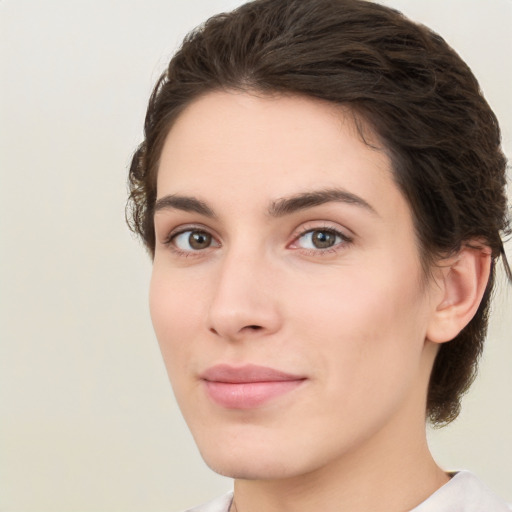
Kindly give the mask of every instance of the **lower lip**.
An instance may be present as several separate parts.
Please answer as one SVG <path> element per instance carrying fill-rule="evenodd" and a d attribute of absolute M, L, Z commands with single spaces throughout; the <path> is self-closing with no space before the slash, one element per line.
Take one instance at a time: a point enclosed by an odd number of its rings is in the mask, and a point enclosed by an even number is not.
<path fill-rule="evenodd" d="M 301 385 L 305 379 L 297 380 L 273 381 L 242 383 L 231 383 L 204 381 L 206 386 L 207 393 L 212 400 L 219 405 L 225 408 L 232 409 L 250 409 L 258 407 L 275 398 L 292 391 Z"/>

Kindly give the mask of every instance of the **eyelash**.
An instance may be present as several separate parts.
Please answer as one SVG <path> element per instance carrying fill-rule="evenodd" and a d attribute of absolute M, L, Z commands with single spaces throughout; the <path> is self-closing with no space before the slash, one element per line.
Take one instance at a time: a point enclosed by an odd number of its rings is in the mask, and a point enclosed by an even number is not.
<path fill-rule="evenodd" d="M 212 240 L 216 240 L 214 236 L 206 229 L 201 226 L 195 226 L 184 226 L 177 231 L 172 231 L 166 238 L 162 243 L 169 248 L 172 252 L 179 256 L 186 257 L 201 257 L 207 249 L 209 249 L 212 247 L 202 250 L 183 250 L 178 247 L 175 243 L 176 238 L 181 235 L 189 232 L 192 233 L 202 233 L 210 236 Z M 220 248 L 220 242 L 219 245 Z"/>
<path fill-rule="evenodd" d="M 302 253 L 308 256 L 314 256 L 331 254 L 336 253 L 342 250 L 352 243 L 353 239 L 337 229 L 330 226 L 325 225 L 323 226 L 317 226 L 311 227 L 307 226 L 301 229 L 301 230 L 298 234 L 294 236 L 292 243 L 293 244 L 309 233 L 320 232 L 327 233 L 336 237 L 340 238 L 340 242 L 338 242 L 334 245 L 326 248 L 318 248 L 312 249 L 298 248 L 295 250 L 301 250 Z"/>
<path fill-rule="evenodd" d="M 299 250 L 307 256 L 317 256 L 335 253 L 345 248 L 353 242 L 353 239 L 340 231 L 330 226 L 315 226 L 313 227 L 303 227 L 301 231 L 294 235 L 292 241 L 287 247 L 297 243 L 301 238 L 310 233 L 319 232 L 327 233 L 340 239 L 341 241 L 332 246 L 324 248 L 307 249 L 298 247 L 293 250 Z M 182 250 L 176 246 L 175 241 L 177 237 L 188 232 L 193 233 L 202 233 L 208 235 L 219 244 L 215 247 L 221 247 L 221 245 L 211 233 L 206 229 L 200 226 L 185 226 L 177 231 L 172 231 L 162 243 L 178 256 L 187 257 L 202 257 L 207 250 L 212 248 L 212 245 L 202 250 Z"/>

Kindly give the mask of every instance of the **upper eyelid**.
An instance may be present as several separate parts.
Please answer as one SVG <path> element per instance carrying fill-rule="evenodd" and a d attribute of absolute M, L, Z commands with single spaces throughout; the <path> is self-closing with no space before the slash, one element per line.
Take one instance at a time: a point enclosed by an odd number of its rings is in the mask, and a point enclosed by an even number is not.
<path fill-rule="evenodd" d="M 299 231 L 297 236 L 301 236 L 308 233 L 316 231 L 328 231 L 343 234 L 342 230 L 331 226 L 323 225 L 321 226 L 320 226 L 304 228 Z"/>
<path fill-rule="evenodd" d="M 353 241 L 352 237 L 347 236 L 339 230 L 331 228 L 316 228 L 314 229 L 308 229 L 303 232 L 297 236 L 293 238 L 293 240 L 287 245 L 290 246 L 296 244 L 300 239 L 307 235 L 316 231 L 330 232 L 342 240 L 335 245 L 337 245 L 349 243 Z M 319 248 L 316 250 L 321 251 L 327 249 L 331 249 L 336 246 L 332 246 L 324 249 Z"/>
<path fill-rule="evenodd" d="M 166 231 L 166 235 L 164 236 L 164 240 L 169 241 L 174 237 L 188 231 L 196 231 L 203 232 L 207 233 L 217 240 L 219 237 L 214 233 L 212 229 L 205 226 L 201 224 L 182 224 L 168 231 Z"/>
<path fill-rule="evenodd" d="M 339 234 L 345 241 L 354 239 L 355 235 L 351 230 L 341 225 L 334 221 L 323 220 L 317 219 L 303 222 L 293 230 L 286 244 L 288 246 L 296 242 L 299 238 L 312 231 L 323 230 L 330 231 Z M 188 231 L 196 231 L 208 233 L 218 244 L 222 245 L 221 238 L 215 229 L 209 227 L 201 223 L 186 223 L 177 226 L 166 232 L 165 236 L 161 238 L 163 244 L 166 245 L 170 244 L 173 238 Z"/>
<path fill-rule="evenodd" d="M 209 249 L 215 249 L 221 247 L 222 245 L 218 238 L 207 229 L 196 226 L 185 226 L 179 226 L 169 232 L 161 242 L 166 248 L 177 256 L 182 257 L 200 257 L 205 256 Z M 214 240 L 217 245 L 209 246 L 203 249 L 183 249 L 173 242 L 175 238 L 187 232 L 201 232 L 206 233 L 211 236 L 212 240 Z"/>
<path fill-rule="evenodd" d="M 339 223 L 333 221 L 319 220 L 312 221 L 308 221 L 303 223 L 295 229 L 292 235 L 294 241 L 301 236 L 312 231 L 323 230 L 330 231 L 338 233 L 343 237 L 348 239 L 352 239 L 356 237 L 355 233 L 350 229 L 340 225 Z"/>
<path fill-rule="evenodd" d="M 294 238 L 301 236 L 309 232 L 317 230 L 325 230 L 337 232 L 344 236 L 350 236 L 344 232 L 350 230 L 328 224 L 325 220 L 323 224 L 314 226 L 306 226 L 310 222 L 323 222 L 321 221 L 309 221 L 302 224 L 293 230 L 291 237 Z M 188 231 L 203 231 L 218 239 L 218 236 L 212 231 L 216 231 L 208 227 L 201 224 L 184 224 L 170 230 L 167 236 L 169 238 Z"/>

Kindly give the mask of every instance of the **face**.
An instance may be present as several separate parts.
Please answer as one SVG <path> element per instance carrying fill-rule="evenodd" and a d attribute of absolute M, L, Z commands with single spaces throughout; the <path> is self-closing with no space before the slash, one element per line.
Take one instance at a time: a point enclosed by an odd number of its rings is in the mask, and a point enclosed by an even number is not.
<path fill-rule="evenodd" d="M 279 478 L 303 474 L 343 462 L 351 456 L 391 442 L 399 443 L 404 432 L 424 423 L 425 395 L 431 361 L 426 355 L 425 338 L 432 309 L 431 291 L 423 279 L 410 209 L 393 181 L 390 162 L 384 151 L 366 146 L 355 128 L 350 113 L 328 103 L 300 97 L 260 96 L 243 93 L 213 92 L 198 99 L 183 112 L 167 136 L 159 166 L 155 220 L 156 246 L 150 294 L 150 306 L 153 323 L 178 403 L 206 462 L 219 473 L 242 478 Z"/>

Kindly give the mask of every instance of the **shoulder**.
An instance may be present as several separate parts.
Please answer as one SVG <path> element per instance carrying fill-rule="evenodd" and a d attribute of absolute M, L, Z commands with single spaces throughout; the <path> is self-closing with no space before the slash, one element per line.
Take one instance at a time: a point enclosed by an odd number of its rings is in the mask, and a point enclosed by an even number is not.
<path fill-rule="evenodd" d="M 473 474 L 468 471 L 462 471 L 455 474 L 449 482 L 442 487 L 424 502 L 410 512 L 449 512 L 456 510 L 459 512 L 511 512 L 511 510 L 504 501 L 499 498 Z"/>
<path fill-rule="evenodd" d="M 204 504 L 186 510 L 183 512 L 228 512 L 233 498 L 233 492 L 231 491 L 226 494 Z"/>

